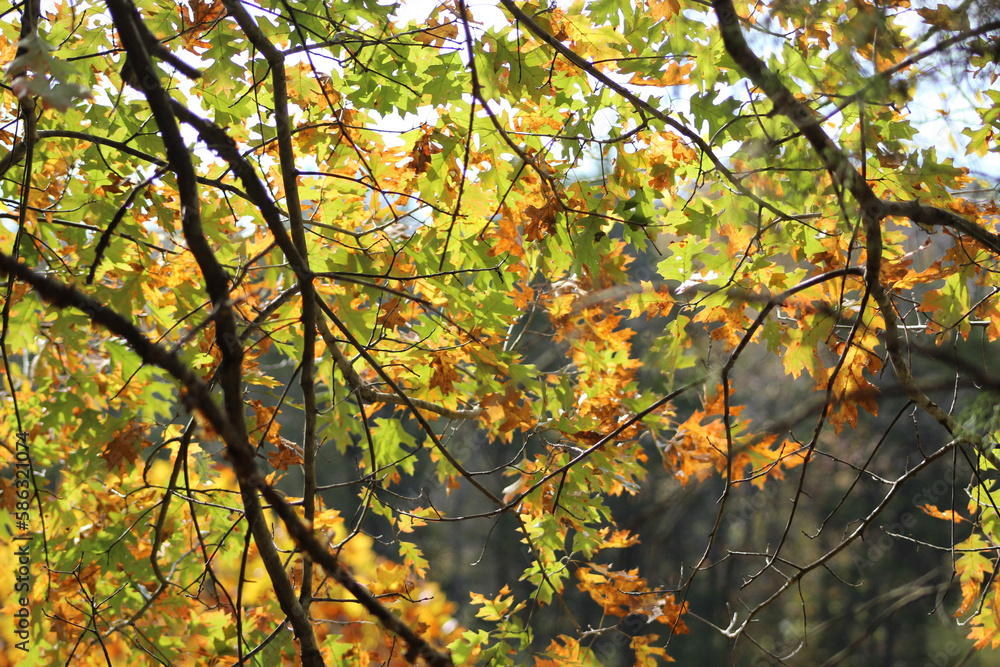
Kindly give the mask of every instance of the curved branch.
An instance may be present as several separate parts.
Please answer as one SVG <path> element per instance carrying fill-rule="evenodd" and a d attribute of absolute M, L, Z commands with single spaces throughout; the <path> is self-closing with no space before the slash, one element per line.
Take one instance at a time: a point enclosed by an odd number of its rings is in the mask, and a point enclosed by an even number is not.
<path fill-rule="evenodd" d="M 177 180 L 181 214 L 181 224 L 185 240 L 200 269 L 215 312 L 216 341 L 221 353 L 218 375 L 232 440 L 232 452 L 242 451 L 232 458 L 239 474 L 241 494 L 248 522 L 281 608 L 289 619 L 299 641 L 301 662 L 310 667 L 324 664 L 314 630 L 306 610 L 297 598 L 288 573 L 274 543 L 257 491 L 260 485 L 251 481 L 259 475 L 247 440 L 242 381 L 243 346 L 240 342 L 230 295 L 230 281 L 203 232 L 196 172 L 173 111 L 170 97 L 163 88 L 151 60 L 148 41 L 149 31 L 144 27 L 135 7 L 129 0 L 106 0 L 131 68 L 132 84 L 145 95 L 161 136 L 169 165 Z M 290 511 L 285 520 L 298 518 Z"/>
<path fill-rule="evenodd" d="M 868 235 L 868 269 L 870 281 L 877 281 L 881 250 L 879 224 L 885 216 L 907 217 L 915 223 L 949 227 L 972 237 L 994 252 L 1000 255 L 1000 235 L 995 234 L 952 212 L 917 202 L 903 202 L 879 199 L 863 177 L 850 163 L 843 150 L 831 140 L 821 127 L 822 118 L 814 115 L 810 109 L 796 98 L 784 84 L 749 47 L 742 33 L 732 0 L 713 0 L 713 6 L 717 15 L 725 47 L 729 54 L 751 81 L 763 91 L 772 102 L 774 112 L 787 116 L 815 150 L 835 180 L 849 190 L 859 203 L 865 222 L 865 230 Z"/>
<path fill-rule="evenodd" d="M 949 228 L 972 238 L 996 254 L 1000 256 L 1000 236 L 949 210 L 922 204 L 918 201 L 905 202 L 882 200 L 887 216 L 905 217 L 915 223 L 926 226 L 939 226 Z"/>
<path fill-rule="evenodd" d="M 701 136 L 667 114 L 643 100 L 596 68 L 593 63 L 588 62 L 567 47 L 540 26 L 511 0 L 500 0 L 501 4 L 520 22 L 524 24 L 530 31 L 574 65 L 619 94 L 637 109 L 649 114 L 672 128 L 699 148 L 709 159 L 713 165 L 740 194 L 750 199 L 759 206 L 783 218 L 790 217 L 773 205 L 763 200 L 744 186 L 740 180 L 715 154 L 711 147 Z"/>
<path fill-rule="evenodd" d="M 783 83 L 750 48 L 744 38 L 732 0 L 712 0 L 726 50 L 743 71 L 771 100 L 775 111 L 788 117 L 814 148 L 835 181 L 851 192 L 860 205 L 866 237 L 866 260 L 865 275 L 868 292 L 876 303 L 883 318 L 885 334 L 884 344 L 895 373 L 911 401 L 922 408 L 952 435 L 959 437 L 961 430 L 950 415 L 939 407 L 918 387 L 902 352 L 895 310 L 889 294 L 880 281 L 881 257 L 882 253 L 881 222 L 888 215 L 905 216 L 918 223 L 951 227 L 971 236 L 1000 254 L 1000 237 L 953 213 L 915 202 L 904 203 L 879 199 L 864 178 L 851 164 L 845 154 L 822 129 L 820 121 L 805 104 L 799 101 Z M 963 440 L 975 445 L 981 450 L 979 437 L 969 433 L 962 436 Z"/>
<path fill-rule="evenodd" d="M 274 101 L 275 132 L 278 142 L 279 162 L 292 241 L 298 253 L 303 271 L 298 277 L 302 299 L 301 317 L 302 335 L 300 366 L 300 385 L 303 395 L 304 418 L 303 441 L 303 489 L 302 498 L 305 520 L 311 523 L 314 519 L 316 503 L 317 404 L 314 375 L 317 313 L 313 276 L 309 269 L 308 250 L 298 188 L 298 176 L 293 145 L 284 56 L 263 33 L 243 6 L 233 0 L 222 0 L 226 9 L 239 25 L 247 38 L 265 57 L 270 69 Z M 312 563 L 307 559 L 303 564 L 300 598 L 303 608 L 308 609 L 312 596 Z"/>
<path fill-rule="evenodd" d="M 258 208 L 268 228 L 299 280 L 304 281 L 312 275 L 309 269 L 282 223 L 281 212 L 251 165 L 240 152 L 234 140 L 227 134 L 225 130 L 214 123 L 197 115 L 175 100 L 172 109 L 181 121 L 195 129 L 207 147 L 228 163 L 235 176 L 239 178 L 247 192 L 246 198 Z"/>
<path fill-rule="evenodd" d="M 95 256 L 86 280 L 87 285 L 92 284 L 97 270 L 101 262 L 104 253 L 110 243 L 111 237 L 115 234 L 115 230 L 122 220 L 138 194 L 156 179 L 162 176 L 166 172 L 166 167 L 161 167 L 153 174 L 134 187 L 126 198 L 125 202 L 121 205 L 111 221 L 101 235 L 95 249 Z"/>
<path fill-rule="evenodd" d="M 395 393 L 378 391 L 364 381 L 344 354 L 329 328 L 323 320 L 317 322 L 320 333 L 332 355 L 336 365 L 343 375 L 350 389 L 358 394 L 362 400 L 368 403 L 383 403 L 397 405 L 407 405 L 406 400 L 400 395 Z M 419 409 L 436 414 L 449 419 L 470 419 L 478 417 L 483 411 L 482 406 L 466 409 L 453 409 L 424 400 L 413 398 L 408 398 L 410 404 Z"/>

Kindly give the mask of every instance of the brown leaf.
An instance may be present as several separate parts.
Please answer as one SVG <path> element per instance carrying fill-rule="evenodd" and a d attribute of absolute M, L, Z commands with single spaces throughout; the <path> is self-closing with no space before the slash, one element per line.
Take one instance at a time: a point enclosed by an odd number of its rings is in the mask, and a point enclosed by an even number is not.
<path fill-rule="evenodd" d="M 417 174 L 425 174 L 429 167 L 431 162 L 431 156 L 442 152 L 442 148 L 431 142 L 431 135 L 425 127 L 425 134 L 417 141 L 409 155 L 412 161 L 413 169 Z"/>
<path fill-rule="evenodd" d="M 524 209 L 524 213 L 528 220 L 524 227 L 524 234 L 525 240 L 530 241 L 540 240 L 549 235 L 553 231 L 556 221 L 556 215 L 560 209 L 558 202 L 552 199 L 548 199 L 542 207 L 529 206 Z"/>
<path fill-rule="evenodd" d="M 384 302 L 380 308 L 380 312 L 376 320 L 377 324 L 384 326 L 388 329 L 395 329 L 406 324 L 407 319 L 401 315 L 398 298 L 393 298 Z"/>
<path fill-rule="evenodd" d="M 303 461 L 303 453 L 302 448 L 295 443 L 282 437 L 278 436 L 276 444 L 277 450 L 268 454 L 268 460 L 270 464 L 274 469 L 283 471 L 287 469 L 289 465 L 300 465 Z"/>
<path fill-rule="evenodd" d="M 144 426 L 133 418 L 126 427 L 117 431 L 111 441 L 107 443 L 100 455 L 105 461 L 109 471 L 114 471 L 117 467 L 118 475 L 125 476 L 125 463 L 133 463 L 139 458 L 139 453 L 147 444 L 146 440 L 141 436 L 144 431 Z"/>
<path fill-rule="evenodd" d="M 444 352 L 434 352 L 434 357 L 431 363 L 431 367 L 433 372 L 430 382 L 430 388 L 440 388 L 444 394 L 452 393 L 454 383 L 460 379 L 458 374 L 455 369 L 454 365 Z"/>

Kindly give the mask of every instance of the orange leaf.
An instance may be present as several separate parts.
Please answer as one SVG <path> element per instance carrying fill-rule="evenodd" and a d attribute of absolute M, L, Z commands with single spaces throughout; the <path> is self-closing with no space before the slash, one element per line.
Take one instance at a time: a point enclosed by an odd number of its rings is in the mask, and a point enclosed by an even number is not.
<path fill-rule="evenodd" d="M 278 435 L 276 445 L 278 450 L 268 454 L 268 460 L 272 467 L 278 470 L 286 471 L 289 465 L 300 465 L 303 461 L 303 453 L 302 448 L 295 443 Z"/>
<path fill-rule="evenodd" d="M 383 303 L 376 321 L 379 324 L 384 326 L 389 329 L 393 329 L 406 324 L 407 319 L 401 315 L 398 298 L 392 298 Z"/>
<path fill-rule="evenodd" d="M 528 206 L 523 210 L 528 219 L 527 223 L 524 227 L 524 231 L 525 239 L 529 241 L 540 240 L 552 233 L 556 223 L 556 215 L 560 209 L 558 202 L 552 199 L 548 199 L 542 207 Z"/>
<path fill-rule="evenodd" d="M 965 521 L 966 519 L 959 515 L 953 510 L 947 510 L 943 511 L 938 509 L 935 505 L 927 504 L 918 507 L 924 512 L 933 517 L 958 523 Z"/>
<path fill-rule="evenodd" d="M 447 394 L 452 392 L 454 383 L 460 379 L 459 375 L 452 360 L 447 356 L 445 352 L 438 351 L 433 353 L 433 359 L 431 363 L 431 367 L 433 371 L 429 385 L 430 388 L 440 388 L 443 393 Z"/>
<path fill-rule="evenodd" d="M 649 0 L 649 14 L 655 19 L 668 19 L 676 15 L 680 12 L 680 4 L 678 0 Z"/>
<path fill-rule="evenodd" d="M 679 65 L 675 62 L 670 62 L 662 73 L 657 77 L 644 76 L 639 73 L 634 73 L 628 83 L 633 85 L 648 86 L 675 86 L 685 84 L 689 82 L 689 75 L 694 67 L 694 63 L 688 63 L 683 65 Z"/>

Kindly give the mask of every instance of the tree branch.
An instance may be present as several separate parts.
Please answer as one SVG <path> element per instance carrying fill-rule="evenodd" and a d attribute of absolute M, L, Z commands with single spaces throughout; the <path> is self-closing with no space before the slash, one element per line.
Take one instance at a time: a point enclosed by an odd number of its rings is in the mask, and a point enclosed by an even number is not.
<path fill-rule="evenodd" d="M 391 632 L 401 637 L 408 645 L 407 659 L 413 662 L 419 657 L 434 666 L 449 667 L 454 664 L 448 654 L 437 650 L 393 614 L 345 569 L 298 517 L 293 509 L 279 492 L 269 485 L 256 467 L 254 450 L 247 439 L 215 402 L 207 385 L 183 363 L 178 355 L 151 341 L 123 316 L 70 286 L 34 271 L 0 251 L 0 273 L 11 275 L 31 285 L 43 300 L 58 308 L 74 308 L 84 313 L 94 322 L 125 341 L 145 363 L 159 367 L 181 383 L 185 405 L 201 414 L 226 445 L 226 454 L 242 483 L 250 490 L 258 490 L 282 520 L 290 536 L 303 550 L 356 599 Z"/>
<path fill-rule="evenodd" d="M 243 6 L 233 0 L 223 0 L 226 9 L 236 20 L 249 40 L 266 58 L 271 74 L 274 103 L 275 132 L 277 137 L 280 168 L 293 243 L 300 257 L 305 274 L 299 277 L 302 305 L 300 318 L 303 336 L 300 360 L 300 386 L 303 393 L 304 426 L 303 431 L 303 503 L 305 519 L 310 524 L 314 519 L 316 500 L 316 456 L 318 444 L 316 437 L 317 406 L 314 376 L 317 314 L 315 289 L 308 259 L 309 255 L 298 188 L 298 176 L 294 150 L 285 71 L 284 56 L 258 28 Z M 303 564 L 303 574 L 300 598 L 304 607 L 308 609 L 312 595 L 312 564 L 307 560 Z"/>
<path fill-rule="evenodd" d="M 865 275 L 867 288 L 883 317 L 885 334 L 884 341 L 891 364 L 908 397 L 930 415 L 952 435 L 960 437 L 959 429 L 952 417 L 933 402 L 918 386 L 903 355 L 898 332 L 896 312 L 890 297 L 880 281 L 882 247 L 881 222 L 887 215 L 904 216 L 922 224 L 936 224 L 951 227 L 968 234 L 1000 254 L 1000 237 L 950 212 L 915 202 L 903 203 L 879 199 L 864 178 L 850 163 L 844 152 L 824 132 L 817 117 L 813 115 L 810 109 L 796 98 L 784 84 L 749 47 L 744 38 L 732 0 L 712 0 L 726 50 L 743 71 L 771 100 L 775 111 L 788 117 L 813 147 L 835 181 L 851 192 L 860 205 L 866 236 L 866 260 Z M 962 438 L 981 449 L 979 438 L 971 433 Z"/>
<path fill-rule="evenodd" d="M 380 392 L 364 381 L 340 348 L 340 344 L 323 320 L 319 320 L 317 324 L 321 335 L 332 355 L 336 365 L 343 375 L 351 391 L 356 392 L 366 403 L 383 403 L 397 405 L 407 405 L 407 401 L 399 394 L 388 392 Z M 482 407 L 463 409 L 452 409 L 429 401 L 408 397 L 409 403 L 418 409 L 433 413 L 449 419 L 469 419 L 478 417 L 483 411 Z"/>
<path fill-rule="evenodd" d="M 693 143 L 707 156 L 714 166 L 737 191 L 761 207 L 782 218 L 791 217 L 773 205 L 763 200 L 745 187 L 732 171 L 716 156 L 710 145 L 701 136 L 667 114 L 635 95 L 623 85 L 616 82 L 568 48 L 525 13 L 511 0 L 500 0 L 501 4 L 507 9 L 516 20 L 524 24 L 534 35 L 547 44 L 571 63 L 620 95 L 636 108 L 663 122 Z"/>
<path fill-rule="evenodd" d="M 302 664 L 312 667 L 324 664 L 314 632 L 306 611 L 298 600 L 268 527 L 252 477 L 258 475 L 251 450 L 246 440 L 242 379 L 243 348 L 239 338 L 229 293 L 229 277 L 218 261 L 202 230 L 196 172 L 171 107 L 171 99 L 161 85 L 147 49 L 146 38 L 149 33 L 130 0 L 106 0 L 131 68 L 132 84 L 146 96 L 164 144 L 168 162 L 177 179 L 181 211 L 181 223 L 185 240 L 200 268 L 215 312 L 216 342 L 221 352 L 218 378 L 224 392 L 225 409 L 233 442 L 234 463 L 243 459 L 237 469 L 240 473 L 240 487 L 247 519 L 283 612 L 288 616 L 300 643 Z"/>
<path fill-rule="evenodd" d="M 887 216 L 905 217 L 915 223 L 926 226 L 939 226 L 949 228 L 972 238 L 996 254 L 1000 256 L 1000 236 L 949 210 L 922 204 L 918 201 L 905 202 L 882 200 Z"/>

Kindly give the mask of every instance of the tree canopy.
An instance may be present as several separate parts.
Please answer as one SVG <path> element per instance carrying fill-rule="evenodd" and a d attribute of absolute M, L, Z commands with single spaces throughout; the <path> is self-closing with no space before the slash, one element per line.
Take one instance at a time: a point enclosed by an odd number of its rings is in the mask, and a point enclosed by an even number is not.
<path fill-rule="evenodd" d="M 29 608 L 27 636 L 0 630 L 7 657 L 28 664 L 537 664 L 655 664 L 699 650 L 684 641 L 707 635 L 739 659 L 839 663 L 871 643 L 896 646 L 877 629 L 910 603 L 952 618 L 937 647 L 904 640 L 947 656 L 1000 646 L 1000 512 L 995 501 L 998 370 L 992 358 L 1000 331 L 997 186 L 1000 178 L 1000 6 L 994 2 L 649 0 L 420 2 L 268 0 L 22 0 L 3 12 L 0 58 L 6 65 L 0 108 L 0 218 L 2 437 L 9 472 L 2 481 L 5 564 L 30 551 L 30 586 L 5 570 L 0 583 L 8 619 Z M 835 619 L 875 612 L 836 649 L 810 639 Z M 865 588 L 874 572 L 902 575 L 890 591 Z"/>

